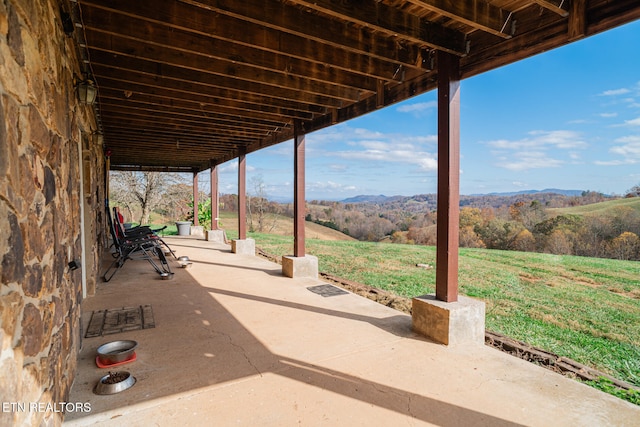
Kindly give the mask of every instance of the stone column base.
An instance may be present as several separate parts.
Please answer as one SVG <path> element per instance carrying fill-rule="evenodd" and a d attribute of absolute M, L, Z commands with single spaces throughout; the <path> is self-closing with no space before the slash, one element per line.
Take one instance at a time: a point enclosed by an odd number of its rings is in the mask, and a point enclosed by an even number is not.
<path fill-rule="evenodd" d="M 435 295 L 424 295 L 412 299 L 412 320 L 413 330 L 439 343 L 447 345 L 470 344 L 484 345 L 485 325 L 485 303 L 481 301 L 462 296 L 458 296 L 458 301 L 450 303 L 436 300 Z"/>
<path fill-rule="evenodd" d="M 282 272 L 285 277 L 296 278 L 302 277 L 309 278 L 318 278 L 318 260 L 317 256 L 307 255 L 303 257 L 287 256 L 282 256 Z"/>
<path fill-rule="evenodd" d="M 208 241 L 212 241 L 218 243 L 225 243 L 225 238 L 224 230 L 217 229 L 219 230 L 207 230 L 206 233 L 206 240 Z"/>
<path fill-rule="evenodd" d="M 231 241 L 231 248 L 232 252 L 238 254 L 255 255 L 255 239 L 235 239 Z"/>
<path fill-rule="evenodd" d="M 190 234 L 193 236 L 203 236 L 205 235 L 203 226 L 191 226 L 190 229 Z"/>

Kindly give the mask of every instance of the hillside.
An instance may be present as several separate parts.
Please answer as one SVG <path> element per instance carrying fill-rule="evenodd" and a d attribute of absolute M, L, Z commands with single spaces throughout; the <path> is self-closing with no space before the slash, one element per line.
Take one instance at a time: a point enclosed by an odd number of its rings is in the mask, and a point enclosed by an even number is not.
<path fill-rule="evenodd" d="M 636 211 L 640 212 L 640 197 L 635 197 L 631 198 L 625 198 L 579 206 L 562 208 L 549 208 L 548 212 L 553 215 L 592 215 L 596 214 L 601 215 L 606 215 L 611 213 L 617 208 L 625 207 L 633 209 Z"/>
<path fill-rule="evenodd" d="M 352 241 L 356 239 L 338 231 L 306 220 L 305 225 L 305 232 L 306 238 L 323 240 L 328 241 Z M 274 223 L 273 228 L 268 231 L 271 234 L 282 236 L 293 236 L 293 219 L 285 216 L 278 215 L 268 222 L 270 227 Z M 237 224 L 237 213 L 222 212 L 220 216 L 221 227 L 225 229 L 230 238 L 237 236 L 238 229 Z"/>

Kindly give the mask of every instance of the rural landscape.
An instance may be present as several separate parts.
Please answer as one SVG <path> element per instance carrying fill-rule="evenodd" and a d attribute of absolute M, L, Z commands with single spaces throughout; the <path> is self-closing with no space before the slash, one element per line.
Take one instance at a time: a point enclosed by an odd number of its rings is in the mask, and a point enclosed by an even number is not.
<path fill-rule="evenodd" d="M 460 233 L 460 293 L 486 302 L 486 331 L 503 335 L 606 374 L 587 383 L 640 405 L 640 328 L 636 328 L 640 313 L 640 188 L 635 186 L 622 196 L 610 196 L 590 191 L 547 190 L 539 192 L 461 196 Z M 320 271 L 327 280 L 338 278 L 359 293 L 400 310 L 410 311 L 410 298 L 433 292 L 435 287 L 436 196 L 432 194 L 407 197 L 364 196 L 340 201 L 308 201 L 306 208 L 307 253 L 318 256 Z M 248 229 L 260 253 L 275 260 L 291 252 L 293 243 L 292 205 L 269 200 L 261 180 L 257 180 L 249 191 L 247 202 Z M 193 220 L 191 186 L 178 180 L 162 182 L 156 199 L 147 204 L 146 213 L 139 198 L 124 199 L 121 195 L 134 196 L 138 191 L 119 191 L 117 174 L 113 179 L 111 205 L 120 205 L 127 221 L 170 225 L 167 230 L 175 229 L 174 220 Z M 227 194 L 220 197 L 220 225 L 230 239 L 237 237 L 237 195 Z M 199 197 L 199 222 L 207 228 L 211 220 L 210 200 L 204 192 Z M 130 190 L 139 184 L 141 195 L 148 182 L 131 173 L 130 182 L 122 181 Z"/>

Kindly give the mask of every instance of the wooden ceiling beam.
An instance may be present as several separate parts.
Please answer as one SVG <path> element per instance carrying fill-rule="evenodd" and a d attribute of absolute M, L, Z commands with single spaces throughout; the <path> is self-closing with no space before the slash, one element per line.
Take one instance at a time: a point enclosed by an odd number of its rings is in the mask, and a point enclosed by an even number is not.
<path fill-rule="evenodd" d="M 283 107 L 288 106 L 294 117 L 296 110 L 304 113 L 311 112 L 324 112 L 327 107 L 339 107 L 343 104 L 335 100 L 328 101 L 326 97 L 314 98 L 318 102 L 305 104 L 294 99 L 279 97 L 260 96 L 257 92 L 247 92 L 207 86 L 200 86 L 187 83 L 153 78 L 148 76 L 127 74 L 117 78 L 111 78 L 112 74 L 96 74 L 96 80 L 99 88 L 104 87 L 126 92 L 125 96 L 130 93 L 132 98 L 138 93 L 169 97 L 177 99 L 198 99 L 205 103 L 211 103 L 220 98 L 227 99 L 234 94 L 240 99 L 248 103 L 247 99 L 252 99 L 256 104 L 273 105 Z"/>
<path fill-rule="evenodd" d="M 154 122 L 145 117 L 138 115 L 127 115 L 123 113 L 109 114 L 110 119 L 104 127 L 109 127 L 112 129 L 121 129 L 128 132 L 134 126 L 146 131 L 156 129 L 174 132 L 180 132 L 194 138 L 204 138 L 215 137 L 221 135 L 231 135 L 235 137 L 245 137 L 253 140 L 265 137 L 275 130 L 274 129 L 258 130 L 253 130 L 239 129 L 235 127 L 223 125 L 206 127 L 202 126 L 197 126 L 181 123 L 174 120 L 162 120 Z"/>
<path fill-rule="evenodd" d="M 229 116 L 217 116 L 207 117 L 184 114 L 179 111 L 155 108 L 140 107 L 135 105 L 130 104 L 125 106 L 118 104 L 101 102 L 100 106 L 100 110 L 103 117 L 108 115 L 112 117 L 116 114 L 122 114 L 134 116 L 151 116 L 159 120 L 170 119 L 185 125 L 200 126 L 204 128 L 221 126 L 230 129 L 245 129 L 257 132 L 267 131 L 283 125 L 283 123 L 264 124 L 238 117 L 234 118 Z"/>
<path fill-rule="evenodd" d="M 204 151 L 214 149 L 220 150 L 226 152 L 232 152 L 236 146 L 243 145 L 243 146 L 255 141 L 257 139 L 247 139 L 226 137 L 206 138 L 195 138 L 183 135 L 178 136 L 160 132 L 143 132 L 135 130 L 127 132 L 119 129 L 114 129 L 113 134 L 106 142 L 109 147 L 117 148 L 118 146 L 122 149 L 130 144 L 136 145 L 155 144 L 159 147 L 173 150 L 175 148 L 200 148 Z"/>
<path fill-rule="evenodd" d="M 126 34 L 126 41 L 118 41 L 121 47 L 122 43 L 139 45 L 138 55 L 132 50 L 126 53 L 143 58 L 152 55 L 154 61 L 171 63 L 171 57 L 166 50 L 188 54 L 177 65 L 214 73 L 223 74 L 230 68 L 246 68 L 245 72 L 238 70 L 236 77 L 263 80 L 262 74 L 275 84 L 281 84 L 286 88 L 295 76 L 300 79 L 324 83 L 329 82 L 341 90 L 345 97 L 358 98 L 359 94 L 355 88 L 371 91 L 375 90 L 376 78 L 355 73 L 350 70 L 338 70 L 326 64 L 290 56 L 277 52 L 258 49 L 253 46 L 244 45 L 164 25 L 98 8 L 88 7 L 83 12 L 85 26 L 89 31 L 100 27 L 100 32 L 118 36 Z M 161 56 L 155 55 L 152 46 L 166 53 Z M 201 56 L 200 60 L 191 59 L 194 55 Z M 392 66 L 388 65 L 389 75 L 392 71 Z M 279 74 L 278 78 L 274 78 L 273 74 Z M 215 67 L 210 63 L 215 60 Z"/>
<path fill-rule="evenodd" d="M 201 135 L 191 135 L 187 133 L 157 128 L 149 128 L 149 130 L 138 128 L 123 129 L 119 127 L 105 126 L 105 132 L 109 132 L 110 139 L 125 138 L 132 141 L 161 141 L 168 142 L 174 145 L 182 147 L 200 145 L 206 146 L 210 145 L 213 146 L 218 145 L 223 148 L 230 143 L 237 144 L 247 144 L 256 141 L 256 138 L 251 138 L 232 136 L 209 135 L 205 136 Z"/>
<path fill-rule="evenodd" d="M 567 8 L 569 7 L 569 3 L 572 3 L 568 0 L 532 0 L 532 2 L 563 17 L 569 16 L 569 12 Z"/>
<path fill-rule="evenodd" d="M 155 94 L 146 94 L 139 92 L 126 93 L 120 88 L 112 88 L 100 84 L 99 95 L 100 103 L 104 102 L 117 103 L 131 103 L 150 104 L 162 108 L 179 109 L 188 112 L 203 114 L 221 114 L 225 116 L 235 117 L 239 116 L 260 122 L 281 122 L 283 117 L 296 117 L 302 120 L 310 120 L 314 115 L 325 111 L 321 109 L 315 111 L 298 109 L 294 110 L 266 104 L 267 100 L 257 97 L 255 102 L 241 101 L 237 98 L 219 97 L 189 97 L 188 99 L 172 97 L 173 93 Z"/>
<path fill-rule="evenodd" d="M 196 136 L 216 135 L 223 133 L 240 136 L 245 136 L 253 138 L 262 138 L 271 132 L 276 128 L 262 129 L 253 129 L 246 127 L 225 123 L 212 122 L 207 124 L 188 122 L 172 117 L 169 115 L 163 116 L 157 115 L 157 121 L 149 121 L 149 114 L 139 113 L 132 113 L 124 109 L 121 110 L 113 111 L 106 110 L 102 116 L 107 123 L 114 127 L 126 128 L 126 126 L 138 126 L 142 128 L 163 128 L 177 130 Z"/>
<path fill-rule="evenodd" d="M 296 1 L 306 8 L 326 15 L 330 17 L 344 20 L 385 33 L 390 36 L 405 40 L 409 42 L 448 52 L 463 57 L 467 52 L 466 40 L 464 34 L 434 22 L 426 21 L 415 15 L 409 14 L 395 7 L 390 6 L 380 1 L 360 2 L 347 2 L 331 0 L 312 0 L 308 1 Z"/>
<path fill-rule="evenodd" d="M 366 2 L 360 1 L 354 6 L 351 2 L 295 2 L 304 4 L 304 8 L 269 0 L 182 0 L 187 3 L 202 7 L 207 10 L 226 14 L 283 31 L 308 37 L 344 48 L 350 48 L 360 52 L 367 53 L 383 58 L 390 58 L 388 53 L 408 47 L 393 44 L 402 41 L 415 44 L 414 48 L 422 46 L 443 50 L 463 56 L 466 52 L 464 34 L 446 28 L 438 24 L 418 19 L 414 16 L 384 5 L 377 1 Z M 326 10 L 326 18 L 310 11 L 319 9 Z M 371 30 L 384 32 L 386 36 L 376 36 L 371 34 Z M 353 23 L 359 23 L 363 28 L 354 27 Z M 416 58 L 418 52 L 414 50 L 412 58 Z M 365 21 L 357 17 L 362 16 L 368 17 Z M 316 5 L 316 3 L 323 3 L 325 7 Z"/>
<path fill-rule="evenodd" d="M 344 102 L 360 99 L 365 92 L 337 85 L 325 84 L 284 73 L 265 70 L 238 64 L 227 63 L 211 58 L 137 41 L 133 41 L 113 34 L 101 33 L 87 29 L 87 38 L 92 47 L 90 55 L 96 50 L 100 50 L 121 56 L 148 61 L 156 64 L 156 73 L 159 77 L 169 73 L 167 79 L 171 78 L 171 73 L 176 71 L 175 67 L 184 68 L 183 74 L 197 74 L 200 78 L 188 80 L 194 84 L 223 87 L 242 91 L 269 95 L 286 99 L 296 99 L 319 105 L 338 106 Z M 111 65 L 118 68 L 117 61 Z M 141 79 L 142 72 L 136 73 Z"/>
<path fill-rule="evenodd" d="M 507 26 L 511 13 L 508 11 L 495 6 L 485 0 L 458 0 L 454 1 L 446 0 L 407 0 L 410 3 L 438 13 L 482 31 L 507 39 L 512 38 L 511 28 Z"/>
<path fill-rule="evenodd" d="M 110 170 L 117 171 L 127 171 L 150 172 L 179 173 L 186 173 L 193 172 L 193 168 L 189 166 L 182 167 L 174 166 L 152 166 L 130 165 L 114 165 L 112 162 L 111 165 Z"/>
<path fill-rule="evenodd" d="M 586 0 L 573 0 L 571 3 L 571 8 L 568 25 L 568 37 L 570 41 L 574 41 L 583 38 L 586 33 L 587 20 L 586 13 Z"/>
<path fill-rule="evenodd" d="M 113 0 L 107 5 L 89 4 L 83 7 L 83 18 L 85 25 L 112 25 L 118 27 L 120 19 L 109 19 L 114 13 L 126 19 L 139 19 L 154 23 L 154 27 L 160 26 L 192 33 L 209 39 L 215 38 L 240 47 L 235 49 L 260 49 L 272 54 L 283 55 L 301 60 L 314 62 L 325 67 L 334 67 L 347 72 L 389 81 L 393 79 L 393 73 L 401 63 L 409 68 L 415 66 L 417 51 L 399 58 L 395 56 L 380 58 L 373 56 L 363 47 L 361 51 L 345 49 L 311 38 L 274 29 L 264 25 L 223 14 L 210 12 L 182 2 L 172 2 L 167 8 L 149 7 L 146 1 Z M 231 32 L 232 37 L 219 30 L 222 28 L 240 28 L 244 30 Z"/>
<path fill-rule="evenodd" d="M 112 156 L 120 157 L 120 162 L 124 162 L 127 157 L 134 157 L 156 158 L 169 157 L 173 161 L 175 156 L 179 155 L 188 156 L 190 151 L 193 153 L 205 154 L 207 158 L 224 153 L 226 154 L 235 152 L 238 146 L 243 145 L 239 143 L 231 143 L 222 139 L 218 140 L 198 141 L 183 139 L 170 138 L 165 135 L 134 135 L 122 133 L 114 131 L 113 135 L 109 140 L 105 140 L 106 144 L 112 152 Z M 136 153 L 141 154 L 136 157 Z"/>

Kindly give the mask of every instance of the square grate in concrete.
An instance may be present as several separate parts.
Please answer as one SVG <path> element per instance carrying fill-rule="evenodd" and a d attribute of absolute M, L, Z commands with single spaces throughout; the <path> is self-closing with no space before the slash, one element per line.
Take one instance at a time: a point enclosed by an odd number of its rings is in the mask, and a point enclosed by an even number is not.
<path fill-rule="evenodd" d="M 141 305 L 136 307 L 126 307 L 114 309 L 101 310 L 93 311 L 91 317 L 85 336 L 87 338 L 119 333 L 134 330 L 154 328 L 155 324 L 151 305 Z"/>
<path fill-rule="evenodd" d="M 308 290 L 324 297 L 327 297 L 339 295 L 348 294 L 348 292 L 333 285 L 326 284 L 324 285 L 319 285 L 315 286 L 307 287 Z"/>

